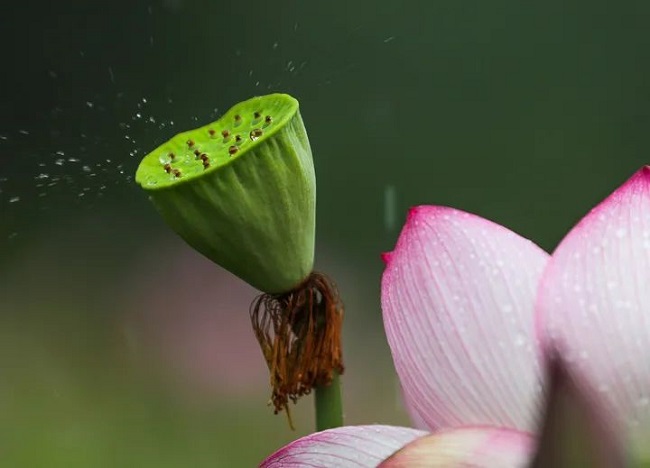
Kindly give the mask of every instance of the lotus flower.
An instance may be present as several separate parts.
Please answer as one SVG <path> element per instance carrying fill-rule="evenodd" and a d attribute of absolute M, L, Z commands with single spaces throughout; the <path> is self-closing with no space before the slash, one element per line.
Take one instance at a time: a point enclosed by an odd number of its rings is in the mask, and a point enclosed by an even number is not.
<path fill-rule="evenodd" d="M 382 306 L 385 328 L 407 407 L 416 429 L 387 426 L 347 426 L 306 436 L 282 448 L 263 462 L 262 467 L 325 466 L 525 466 L 532 458 L 541 412 L 544 350 L 559 351 L 582 391 L 617 417 L 600 421 L 633 424 L 650 413 L 650 317 L 643 314 L 650 309 L 650 167 L 643 168 L 582 220 L 562 242 L 551 258 L 529 241 L 490 221 L 450 208 L 426 206 L 412 208 L 394 251 L 384 256 L 386 267 L 382 282 Z"/>

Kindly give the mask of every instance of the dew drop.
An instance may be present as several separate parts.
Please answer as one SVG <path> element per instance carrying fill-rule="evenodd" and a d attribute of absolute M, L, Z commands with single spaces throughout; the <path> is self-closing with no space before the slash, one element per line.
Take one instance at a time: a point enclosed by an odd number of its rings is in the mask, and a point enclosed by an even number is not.
<path fill-rule="evenodd" d="M 516 347 L 521 347 L 525 345 L 526 343 L 526 338 L 522 333 L 518 333 L 515 337 L 514 343 Z"/>
<path fill-rule="evenodd" d="M 262 129 L 256 128 L 251 131 L 249 136 L 252 141 L 255 141 L 262 136 L 263 132 Z"/>

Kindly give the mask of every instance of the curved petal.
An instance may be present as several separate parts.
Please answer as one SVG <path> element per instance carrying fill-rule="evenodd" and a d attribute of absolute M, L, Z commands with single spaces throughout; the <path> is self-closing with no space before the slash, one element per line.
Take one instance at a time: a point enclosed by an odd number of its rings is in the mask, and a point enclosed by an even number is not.
<path fill-rule="evenodd" d="M 349 426 L 332 429 L 308 435 L 289 444 L 269 457 L 261 463 L 260 468 L 322 467 L 327 468 L 336 466 L 341 468 L 364 467 L 375 467 L 384 459 L 406 444 L 426 434 L 425 432 L 403 427 L 376 425 L 366 426 Z"/>
<path fill-rule="evenodd" d="M 432 468 L 439 467 L 460 467 L 489 468 L 498 467 L 503 468 L 526 467 L 533 450 L 533 437 L 527 433 L 511 430 L 486 427 L 463 428 L 440 432 L 417 439 L 404 447 L 380 464 L 380 468 L 392 468 L 424 466 Z"/>
<path fill-rule="evenodd" d="M 412 209 L 385 270 L 382 281 L 382 305 L 385 328 L 395 364 L 410 410 L 431 429 L 476 425 L 491 425 L 524 429 L 533 428 L 535 411 L 540 395 L 541 370 L 533 325 L 535 291 L 549 255 L 531 242 L 501 226 L 476 216 L 446 207 L 421 206 Z"/>
<path fill-rule="evenodd" d="M 538 318 L 553 345 L 559 349 L 578 380 L 587 384 L 607 402 L 617 415 L 632 423 L 650 417 L 650 294 L 650 167 L 644 167 L 576 225 L 557 248 L 544 274 L 540 289 L 538 308 Z"/>

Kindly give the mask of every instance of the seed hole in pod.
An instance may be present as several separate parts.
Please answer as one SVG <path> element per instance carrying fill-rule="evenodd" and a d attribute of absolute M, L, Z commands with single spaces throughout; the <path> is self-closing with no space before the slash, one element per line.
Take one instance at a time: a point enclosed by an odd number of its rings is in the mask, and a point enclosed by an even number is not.
<path fill-rule="evenodd" d="M 261 118 L 261 113 L 260 111 L 256 111 L 255 113 L 254 111 L 254 119 L 257 120 Z"/>
<path fill-rule="evenodd" d="M 209 160 L 208 162 L 207 160 L 203 162 L 203 166 L 204 170 L 209 168 L 210 166 Z"/>
<path fill-rule="evenodd" d="M 242 117 L 238 114 L 234 116 L 235 126 L 239 126 L 240 125 L 242 121 Z"/>
<path fill-rule="evenodd" d="M 175 154 L 173 152 L 169 152 L 171 153 L 168 153 L 168 157 L 172 160 L 176 159 L 175 158 Z"/>
<path fill-rule="evenodd" d="M 222 138 L 223 137 L 225 139 L 229 138 L 230 134 L 229 130 L 225 129 L 221 131 Z"/>
<path fill-rule="evenodd" d="M 200 158 L 204 163 L 209 159 L 206 153 L 202 153 L 200 156 Z"/>
<path fill-rule="evenodd" d="M 194 146 L 195 142 L 191 139 L 190 139 L 186 142 L 189 148 L 192 148 Z"/>
<path fill-rule="evenodd" d="M 259 128 L 258 128 L 251 130 L 250 135 L 249 135 L 251 140 L 254 141 L 261 137 L 263 133 L 263 130 Z"/>
<path fill-rule="evenodd" d="M 242 138 L 239 134 L 235 136 L 235 141 L 238 145 L 239 144 L 242 142 Z"/>
<path fill-rule="evenodd" d="M 169 165 L 168 163 L 164 165 L 164 169 L 166 173 L 170 173 L 172 169 L 170 163 Z"/>
<path fill-rule="evenodd" d="M 208 132 L 209 133 L 210 137 L 214 137 L 215 133 L 216 133 L 214 129 L 209 129 Z"/>
<path fill-rule="evenodd" d="M 229 147 L 228 151 L 231 156 L 237 153 L 239 149 L 238 147 L 233 145 Z"/>
<path fill-rule="evenodd" d="M 265 127 L 271 124 L 272 122 L 272 117 L 269 115 L 268 114 L 265 118 Z"/>
<path fill-rule="evenodd" d="M 178 178 L 182 175 L 180 170 L 176 169 L 173 169 L 173 173 L 174 177 Z"/>
<path fill-rule="evenodd" d="M 194 152 L 194 154 L 197 158 L 201 153 L 199 149 L 195 149 Z"/>

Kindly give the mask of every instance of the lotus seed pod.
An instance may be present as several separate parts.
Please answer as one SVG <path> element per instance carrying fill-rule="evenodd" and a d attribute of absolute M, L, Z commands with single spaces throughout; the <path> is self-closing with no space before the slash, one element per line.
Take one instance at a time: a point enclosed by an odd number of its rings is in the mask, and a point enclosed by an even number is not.
<path fill-rule="evenodd" d="M 308 278 L 313 268 L 315 226 L 315 178 L 311 149 L 296 99 L 286 94 L 271 94 L 238 103 L 216 122 L 177 135 L 144 157 L 136 172 L 136 181 L 146 192 L 168 225 L 196 250 L 258 289 L 273 295 L 293 290 Z"/>

